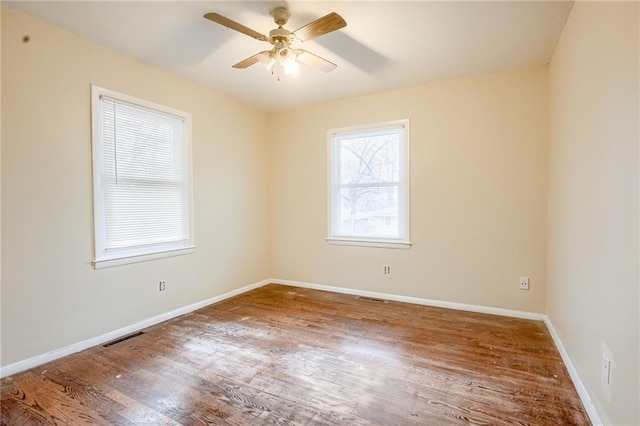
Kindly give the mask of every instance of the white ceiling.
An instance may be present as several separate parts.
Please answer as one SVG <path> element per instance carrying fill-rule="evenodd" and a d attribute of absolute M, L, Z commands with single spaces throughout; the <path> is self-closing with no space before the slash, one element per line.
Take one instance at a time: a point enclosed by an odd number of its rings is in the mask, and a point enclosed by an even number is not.
<path fill-rule="evenodd" d="M 275 112 L 310 104 L 458 78 L 548 63 L 574 2 L 555 1 L 498 1 L 494 2 L 426 1 L 337 1 L 258 2 L 128 1 L 46 1 L 2 2 L 6 6 L 54 25 L 152 65 L 183 76 L 268 112 Z M 203 19 L 206 12 L 216 12 L 266 35 L 275 25 L 268 13 L 276 6 L 287 6 L 293 14 L 285 28 L 292 31 L 332 11 L 339 13 L 347 21 L 347 27 L 302 44 L 302 48 L 338 64 L 335 70 L 327 74 L 302 66 L 299 75 L 283 77 L 279 82 L 259 64 L 244 70 L 233 69 L 231 65 L 262 50 L 268 50 L 270 45 Z"/>

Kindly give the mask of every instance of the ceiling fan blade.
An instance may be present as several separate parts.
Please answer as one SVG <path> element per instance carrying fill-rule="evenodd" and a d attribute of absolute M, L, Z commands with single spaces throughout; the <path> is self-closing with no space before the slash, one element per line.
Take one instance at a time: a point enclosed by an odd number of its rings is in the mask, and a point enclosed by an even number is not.
<path fill-rule="evenodd" d="M 304 26 L 293 32 L 296 37 L 304 42 L 328 33 L 342 28 L 346 26 L 346 22 L 339 14 L 332 12 L 323 17 L 316 20 Z"/>
<path fill-rule="evenodd" d="M 204 15 L 204 19 L 205 18 L 219 24 L 242 33 L 258 40 L 264 41 L 268 41 L 268 37 L 258 32 L 240 24 L 217 13 L 208 13 Z"/>
<path fill-rule="evenodd" d="M 297 61 L 309 66 L 319 69 L 324 72 L 327 73 L 331 71 L 337 67 L 337 65 L 321 57 L 304 50 L 303 50 L 297 55 L 296 59 Z"/>
<path fill-rule="evenodd" d="M 258 62 L 259 62 L 260 58 L 261 52 L 247 58 L 239 62 L 232 66 L 233 68 L 244 69 Z"/>

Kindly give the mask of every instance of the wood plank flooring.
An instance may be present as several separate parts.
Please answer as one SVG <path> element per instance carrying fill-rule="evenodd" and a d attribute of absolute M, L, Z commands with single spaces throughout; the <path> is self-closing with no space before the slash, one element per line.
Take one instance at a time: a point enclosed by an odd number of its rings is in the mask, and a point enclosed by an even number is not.
<path fill-rule="evenodd" d="M 269 285 L 144 330 L 143 334 L 108 347 L 96 347 L 1 380 L 1 425 L 69 424 L 114 425 L 454 425 L 587 425 L 591 424 L 543 322 L 539 322 L 393 302 L 370 300 L 353 296 L 278 285 Z"/>

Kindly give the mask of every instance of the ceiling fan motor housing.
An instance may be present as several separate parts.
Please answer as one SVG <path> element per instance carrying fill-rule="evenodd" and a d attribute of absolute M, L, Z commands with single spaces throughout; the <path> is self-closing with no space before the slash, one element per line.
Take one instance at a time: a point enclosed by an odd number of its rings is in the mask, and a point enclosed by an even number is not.
<path fill-rule="evenodd" d="M 291 32 L 283 28 L 279 27 L 270 31 L 269 36 L 272 41 L 281 41 L 288 42 L 291 37 Z"/>

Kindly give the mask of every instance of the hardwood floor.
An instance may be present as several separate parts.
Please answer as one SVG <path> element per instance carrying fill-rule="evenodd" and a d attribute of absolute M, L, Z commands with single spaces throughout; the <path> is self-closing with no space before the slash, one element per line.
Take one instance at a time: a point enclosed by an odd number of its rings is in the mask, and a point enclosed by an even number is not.
<path fill-rule="evenodd" d="M 371 300 L 354 296 L 276 285 L 269 285 L 144 330 L 143 334 L 107 347 L 96 347 L 1 380 L 2 425 L 70 424 L 215 425 L 434 425 L 457 424 L 504 425 L 586 425 L 591 424 L 543 322 L 538 322 L 401 303 Z"/>

